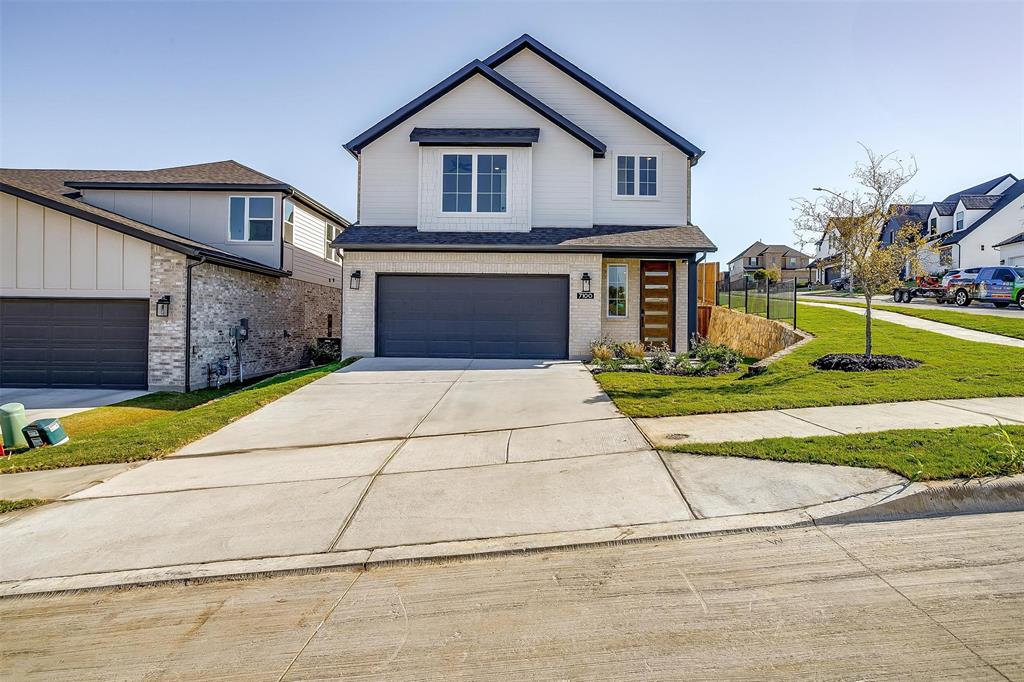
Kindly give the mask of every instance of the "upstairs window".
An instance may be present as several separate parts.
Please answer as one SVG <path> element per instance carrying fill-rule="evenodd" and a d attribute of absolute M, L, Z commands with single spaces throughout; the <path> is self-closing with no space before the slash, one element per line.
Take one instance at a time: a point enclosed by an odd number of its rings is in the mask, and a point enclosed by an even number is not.
<path fill-rule="evenodd" d="M 658 197 L 658 156 L 642 155 L 616 155 L 615 195 L 619 197 L 633 197 L 654 198 Z"/>
<path fill-rule="evenodd" d="M 961 211 L 956 213 L 955 220 L 955 229 L 959 231 L 963 229 L 964 225 L 964 213 L 965 212 Z"/>
<path fill-rule="evenodd" d="M 612 318 L 625 318 L 627 314 L 627 265 L 608 265 L 607 270 L 608 295 L 607 308 L 607 317 Z"/>
<path fill-rule="evenodd" d="M 284 241 L 292 244 L 294 235 L 294 222 L 295 208 L 293 202 L 286 199 L 283 203 L 283 207 L 282 228 Z"/>
<path fill-rule="evenodd" d="M 937 231 L 937 218 L 930 218 L 929 231 L 930 235 L 935 235 Z"/>
<path fill-rule="evenodd" d="M 794 257 L 790 257 L 789 260 L 789 268 L 796 268 L 797 266 L 797 259 Z"/>
<path fill-rule="evenodd" d="M 442 213 L 507 213 L 507 195 L 508 159 L 506 154 L 443 154 L 442 159 Z"/>
<path fill-rule="evenodd" d="M 269 242 L 273 240 L 274 199 L 270 197 L 250 197 L 234 196 L 229 198 L 229 241 L 262 242 Z"/>

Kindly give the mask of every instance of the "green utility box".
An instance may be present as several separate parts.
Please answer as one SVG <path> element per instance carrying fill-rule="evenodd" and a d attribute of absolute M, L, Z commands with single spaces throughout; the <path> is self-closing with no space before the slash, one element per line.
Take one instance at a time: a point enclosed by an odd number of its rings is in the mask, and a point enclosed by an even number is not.
<path fill-rule="evenodd" d="M 31 447 L 35 448 L 44 445 L 60 445 L 65 443 L 69 440 L 60 423 L 56 418 L 46 418 L 37 420 L 31 424 L 23 428 L 23 434 Z"/>
<path fill-rule="evenodd" d="M 0 406 L 0 429 L 2 433 L 5 450 L 27 447 L 28 444 L 21 430 L 28 425 L 24 405 L 20 403 L 8 403 Z"/>

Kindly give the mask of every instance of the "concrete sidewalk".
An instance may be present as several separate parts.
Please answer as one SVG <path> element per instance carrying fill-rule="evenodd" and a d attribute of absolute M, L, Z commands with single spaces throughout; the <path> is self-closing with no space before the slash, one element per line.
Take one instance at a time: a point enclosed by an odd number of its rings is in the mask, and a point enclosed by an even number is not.
<path fill-rule="evenodd" d="M 873 296 L 873 304 L 904 308 L 921 309 L 948 310 L 971 315 L 983 315 L 1012 318 L 1024 321 L 1024 311 L 1014 305 L 1004 308 L 997 308 L 988 303 L 973 302 L 969 307 L 953 307 L 936 303 L 934 299 L 928 298 L 916 298 L 910 303 L 894 302 L 892 295 Z M 829 296 L 800 293 L 798 297 L 798 303 L 822 302 L 835 303 L 842 305 L 851 302 L 863 304 L 865 299 L 861 296 L 855 297 Z"/>
<path fill-rule="evenodd" d="M 860 405 L 803 408 L 637 419 L 633 420 L 656 447 L 665 447 L 691 443 L 703 443 L 733 441 L 751 441 L 765 438 L 822 436 L 921 428 L 927 429 L 966 426 L 994 426 L 1000 424 L 1024 424 L 1024 397 L 1001 397 L 947 400 L 914 401 Z"/>
<path fill-rule="evenodd" d="M 884 310 L 872 309 L 872 318 L 908 327 L 937 333 L 967 341 L 989 343 L 1020 348 L 1024 348 L 1024 340 L 966 328 Z M 866 315 L 866 309 L 857 307 L 844 306 L 840 304 L 811 302 L 800 299 L 800 303 L 811 306 L 842 310 L 860 315 Z"/>
<path fill-rule="evenodd" d="M 907 491 L 906 480 L 884 471 L 838 467 L 696 457 L 657 452 L 600 389 L 590 373 L 579 363 L 368 359 L 312 383 L 168 457 L 136 467 L 52 504 L 0 517 L 0 595 L 207 576 L 296 570 L 601 542 L 629 537 L 648 537 L 797 524 L 869 505 Z M 765 481 L 756 488 L 716 484 L 720 480 Z"/>

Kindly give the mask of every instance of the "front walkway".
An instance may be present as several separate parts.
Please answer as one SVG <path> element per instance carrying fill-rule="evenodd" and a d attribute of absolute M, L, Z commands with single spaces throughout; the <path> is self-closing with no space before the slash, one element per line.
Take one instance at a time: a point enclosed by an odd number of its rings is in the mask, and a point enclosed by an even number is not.
<path fill-rule="evenodd" d="M 695 443 L 750 441 L 766 438 L 840 435 L 901 429 L 922 429 L 1007 424 L 1024 424 L 1024 397 L 1000 397 L 946 400 L 933 400 L 842 406 L 834 406 L 636 419 L 636 423 L 655 446 L 664 447 Z"/>
<path fill-rule="evenodd" d="M 93 389 L 25 388 L 2 388 L 0 392 L 0 403 L 22 403 L 26 409 L 26 415 L 29 421 L 46 417 L 59 418 L 98 407 L 129 400 L 147 394 L 146 390 Z"/>
<path fill-rule="evenodd" d="M 1 517 L 0 595 L 203 576 L 318 568 L 439 556 L 583 544 L 634 538 L 797 524 L 862 507 L 905 491 L 907 481 L 886 471 L 821 465 L 767 463 L 656 452 L 628 418 L 623 417 L 581 363 L 569 362 L 365 359 L 296 391 L 163 460 L 143 464 L 57 502 Z"/>
<path fill-rule="evenodd" d="M 1020 348 L 1024 348 L 1024 340 L 947 324 L 884 310 L 872 309 L 872 318 L 908 327 L 937 333 L 967 341 L 989 343 Z M 842 310 L 861 315 L 866 315 L 866 309 L 829 303 L 818 303 L 801 300 L 800 304 Z"/>

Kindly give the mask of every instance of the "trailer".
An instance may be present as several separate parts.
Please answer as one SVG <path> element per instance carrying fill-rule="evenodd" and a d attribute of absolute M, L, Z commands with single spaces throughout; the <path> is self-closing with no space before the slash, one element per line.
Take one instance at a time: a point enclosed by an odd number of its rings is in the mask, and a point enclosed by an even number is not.
<path fill-rule="evenodd" d="M 934 298 L 936 302 L 942 304 L 947 302 L 947 290 L 941 286 L 941 281 L 938 277 L 929 276 L 925 277 L 918 277 L 913 280 L 907 280 L 904 284 L 893 289 L 893 298 L 896 303 L 909 303 L 915 298 Z"/>

